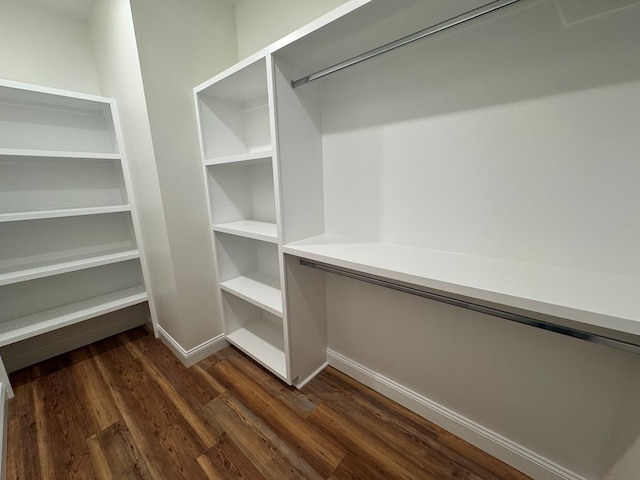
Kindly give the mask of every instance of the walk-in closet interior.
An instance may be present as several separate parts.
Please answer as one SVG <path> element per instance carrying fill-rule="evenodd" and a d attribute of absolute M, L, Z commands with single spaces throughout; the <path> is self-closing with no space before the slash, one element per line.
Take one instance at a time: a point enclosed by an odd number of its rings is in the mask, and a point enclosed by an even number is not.
<path fill-rule="evenodd" d="M 640 0 L 7 0 L 0 3 L 0 391 L 3 408 L 3 475 L 6 471 L 7 430 L 19 391 L 11 381 L 23 368 L 145 325 L 186 369 L 200 368 L 227 348 L 273 378 L 285 390 L 303 396 L 323 371 L 347 376 L 527 476 L 543 480 L 640 480 L 640 53 Z"/>

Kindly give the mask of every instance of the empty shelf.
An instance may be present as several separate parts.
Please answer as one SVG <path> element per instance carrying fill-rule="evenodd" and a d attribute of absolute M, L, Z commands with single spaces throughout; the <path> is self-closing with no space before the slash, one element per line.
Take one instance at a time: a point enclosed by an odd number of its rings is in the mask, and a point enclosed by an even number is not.
<path fill-rule="evenodd" d="M 217 232 L 227 233 L 269 242 L 277 243 L 278 238 L 277 227 L 275 223 L 271 223 L 248 220 L 244 220 L 240 221 L 214 225 L 213 230 Z"/>
<path fill-rule="evenodd" d="M 130 205 L 111 205 L 107 206 L 90 207 L 76 208 L 44 210 L 20 212 L 0 213 L 0 222 L 20 221 L 50 218 L 58 218 L 74 216 L 91 215 L 130 211 Z"/>
<path fill-rule="evenodd" d="M 227 340 L 239 348 L 258 362 L 281 377 L 286 380 L 286 363 L 284 349 L 284 338 L 282 328 L 264 319 L 257 319 L 248 322 L 238 329 L 231 333 L 227 334 Z"/>
<path fill-rule="evenodd" d="M 0 324 L 0 346 L 16 342 L 60 328 L 115 311 L 123 308 L 141 303 L 147 300 L 147 295 L 143 286 L 137 286 L 92 298 L 79 302 L 7 321 Z"/>
<path fill-rule="evenodd" d="M 0 286 L 65 273 L 134 259 L 140 257 L 139 251 L 135 248 L 130 250 L 120 251 L 87 257 L 72 259 L 59 259 L 58 263 L 51 262 L 47 264 L 42 264 L 38 266 L 5 272 L 0 271 Z"/>
<path fill-rule="evenodd" d="M 264 309 L 277 316 L 282 316 L 282 294 L 280 288 L 280 282 L 277 277 L 261 272 L 255 271 L 220 283 L 222 289 L 243 299 L 259 307 Z"/>

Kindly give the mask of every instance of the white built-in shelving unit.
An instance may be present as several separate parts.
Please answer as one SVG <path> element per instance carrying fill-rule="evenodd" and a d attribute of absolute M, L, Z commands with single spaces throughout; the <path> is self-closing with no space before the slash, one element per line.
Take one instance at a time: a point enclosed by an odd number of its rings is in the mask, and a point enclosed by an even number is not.
<path fill-rule="evenodd" d="M 120 148 L 117 113 L 113 99 L 5 81 L 0 83 L 0 305 L 0 347 L 12 343 L 147 301 L 131 196 L 126 161 Z"/>
<path fill-rule="evenodd" d="M 284 328 L 284 357 L 291 370 L 285 379 L 291 382 L 299 365 L 319 367 L 326 339 L 321 332 L 327 303 L 323 291 L 325 274 L 300 265 L 301 258 L 567 327 L 637 343 L 640 330 L 640 255 L 636 239 L 640 237 L 638 138 L 628 128 L 640 121 L 631 98 L 639 98 L 639 87 L 632 70 L 607 56 L 611 69 L 599 67 L 593 76 L 589 56 L 575 56 L 571 46 L 588 34 L 588 27 L 568 25 L 553 35 L 543 61 L 533 65 L 524 60 L 539 56 L 539 42 L 503 42 L 517 28 L 545 30 L 541 19 L 524 2 L 294 89 L 292 81 L 491 2 L 485 0 L 373 2 L 350 2 L 196 88 L 209 197 L 229 339 L 269 367 L 272 349 L 279 351 Z M 614 46 L 623 55 L 635 51 L 621 40 Z M 243 329 L 258 327 L 248 336 Z M 566 57 L 575 59 L 570 69 Z"/>
<path fill-rule="evenodd" d="M 283 305 L 283 281 L 277 186 L 277 160 L 274 130 L 273 94 L 270 79 L 272 66 L 269 59 L 263 57 L 245 67 L 225 72 L 195 89 L 199 118 L 204 171 L 207 184 L 212 229 L 214 237 L 226 335 L 228 340 L 285 381 L 292 382 L 288 359 L 288 338 L 285 309 Z"/>

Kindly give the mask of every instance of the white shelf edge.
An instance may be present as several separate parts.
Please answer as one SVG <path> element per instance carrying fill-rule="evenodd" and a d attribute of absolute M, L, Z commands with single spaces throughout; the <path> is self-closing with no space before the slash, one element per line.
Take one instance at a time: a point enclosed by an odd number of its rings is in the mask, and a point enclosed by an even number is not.
<path fill-rule="evenodd" d="M 608 329 L 626 334 L 640 335 L 640 315 L 629 313 L 633 308 L 620 306 L 621 290 L 640 291 L 640 279 L 547 266 L 425 249 L 372 242 L 356 242 L 324 236 L 320 236 L 284 245 L 283 253 L 303 258 L 444 292 L 555 317 L 588 326 Z M 435 275 L 420 271 L 418 254 L 432 257 Z M 522 293 L 528 288 L 518 284 L 520 280 L 542 286 L 543 290 Z M 395 268 L 393 257 L 404 257 L 403 267 Z M 611 300 L 604 304 L 602 298 L 606 296 L 605 287 L 609 287 Z M 474 281 L 473 272 L 483 275 L 483 282 Z M 456 277 L 455 271 L 467 271 L 467 278 Z M 501 277 L 509 279 L 508 283 L 503 282 L 495 288 Z M 415 261 L 408 267 L 408 258 Z M 555 287 L 547 285 L 553 279 Z M 522 275 L 517 274 L 522 267 Z"/>
<path fill-rule="evenodd" d="M 282 338 L 281 342 L 284 342 L 283 332 L 281 328 L 265 320 L 257 319 L 248 322 L 240 328 L 226 334 L 227 341 L 241 350 L 260 364 L 275 374 L 283 380 L 287 382 L 286 373 L 286 357 L 283 348 L 268 341 L 262 338 L 265 334 L 275 337 Z"/>
<path fill-rule="evenodd" d="M 61 89 L 28 83 L 2 79 L 0 82 L 0 87 L 5 87 L 32 92 L 42 93 L 54 96 L 63 97 L 109 105 L 113 104 L 114 100 L 111 98 Z"/>
<path fill-rule="evenodd" d="M 44 266 L 15 271 L 10 273 L 0 274 L 0 286 L 66 273 L 131 260 L 141 257 L 138 248 L 121 252 L 91 257 Z"/>
<path fill-rule="evenodd" d="M 137 286 L 61 307 L 0 323 L 0 347 L 90 319 L 102 315 L 147 301 L 148 297 L 143 286 Z"/>
<path fill-rule="evenodd" d="M 276 316 L 283 317 L 282 298 L 281 290 L 268 284 L 278 282 L 277 277 L 273 277 L 274 282 L 269 282 L 270 279 L 264 278 L 268 275 L 259 272 L 234 278 L 220 283 L 220 288 L 225 291 L 242 299 Z"/>
<path fill-rule="evenodd" d="M 7 157 L 11 156 L 20 157 L 34 157 L 51 158 L 74 159 L 119 160 L 123 157 L 118 153 L 106 153 L 84 152 L 68 151 L 46 150 L 14 149 L 4 148 L 0 148 L 0 157 Z"/>
<path fill-rule="evenodd" d="M 95 207 L 89 207 L 45 210 L 4 213 L 0 213 L 0 222 L 21 221 L 54 218 L 59 218 L 75 216 L 92 215 L 125 212 L 130 211 L 131 207 L 127 204 L 117 205 Z"/>
<path fill-rule="evenodd" d="M 275 223 L 260 222 L 256 221 L 244 220 L 245 221 L 230 222 L 228 223 L 212 225 L 212 229 L 216 232 L 225 233 L 244 237 L 267 242 L 274 243 L 278 243 L 277 227 Z"/>
<path fill-rule="evenodd" d="M 273 157 L 273 149 L 269 149 L 261 150 L 226 156 L 216 157 L 204 159 L 203 163 L 206 166 L 212 166 L 233 163 L 237 163 L 250 161 L 264 159 L 269 159 Z"/>

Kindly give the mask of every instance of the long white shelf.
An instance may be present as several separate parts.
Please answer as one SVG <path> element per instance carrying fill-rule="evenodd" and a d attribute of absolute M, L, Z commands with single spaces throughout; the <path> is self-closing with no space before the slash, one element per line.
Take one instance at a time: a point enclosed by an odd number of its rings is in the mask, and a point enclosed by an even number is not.
<path fill-rule="evenodd" d="M 82 301 L 46 311 L 0 323 L 0 347 L 26 339 L 92 318 L 147 301 L 147 295 L 143 286 L 137 286 Z"/>
<path fill-rule="evenodd" d="M 284 253 L 423 287 L 517 308 L 635 335 L 640 335 L 640 279 L 636 277 L 615 275 L 550 266 L 386 243 L 365 242 L 329 235 L 324 235 L 285 245 L 283 249 Z"/>
<path fill-rule="evenodd" d="M 280 281 L 276 276 L 270 275 L 263 272 L 256 271 L 247 273 L 241 276 L 220 283 L 220 288 L 249 302 L 277 316 L 282 317 L 283 313 L 282 304 L 282 294 L 280 288 Z"/>
<path fill-rule="evenodd" d="M 45 150 L 19 149 L 0 148 L 0 157 L 34 157 L 51 158 L 74 159 L 108 160 L 121 160 L 121 155 L 117 153 L 103 153 L 85 152 L 67 151 Z"/>
<path fill-rule="evenodd" d="M 246 323 L 239 329 L 227 334 L 226 339 L 255 360 L 279 376 L 286 381 L 286 363 L 284 349 L 284 337 L 282 328 L 264 319 L 256 319 Z"/>
<path fill-rule="evenodd" d="M 273 150 L 269 148 L 270 149 L 259 150 L 238 154 L 220 157 L 208 158 L 204 160 L 204 165 L 208 166 L 244 162 L 263 159 L 270 158 L 273 156 Z"/>
<path fill-rule="evenodd" d="M 64 261 L 17 270 L 0 273 L 0 286 L 66 273 L 130 260 L 141 257 L 138 249 L 130 249 L 130 250 L 120 251 L 93 256 Z"/>
<path fill-rule="evenodd" d="M 129 204 L 123 205 L 113 205 L 93 207 L 58 209 L 18 212 L 0 213 L 0 222 L 5 222 L 31 220 L 53 218 L 58 218 L 75 216 L 92 215 L 123 212 L 132 210 Z"/>
<path fill-rule="evenodd" d="M 213 230 L 217 232 L 227 233 L 264 241 L 273 243 L 277 243 L 278 237 L 276 224 L 264 222 L 248 220 L 244 220 L 220 224 L 212 225 Z"/>

